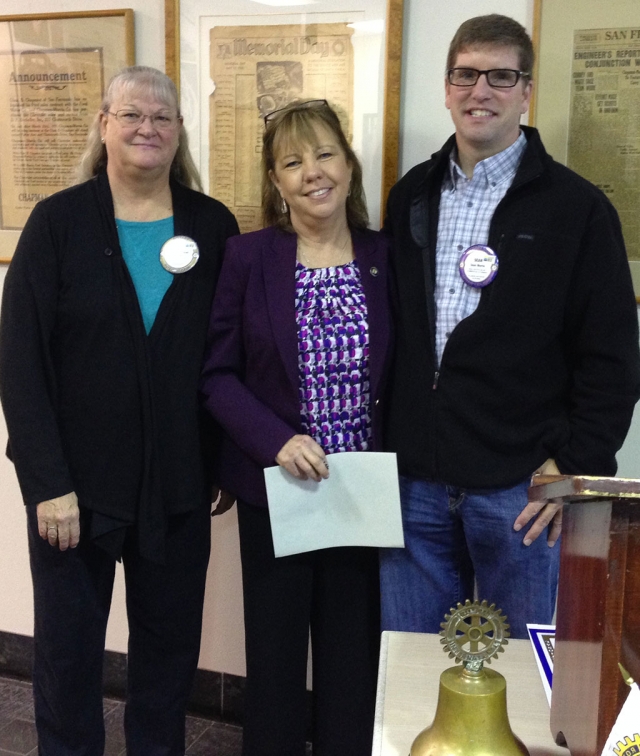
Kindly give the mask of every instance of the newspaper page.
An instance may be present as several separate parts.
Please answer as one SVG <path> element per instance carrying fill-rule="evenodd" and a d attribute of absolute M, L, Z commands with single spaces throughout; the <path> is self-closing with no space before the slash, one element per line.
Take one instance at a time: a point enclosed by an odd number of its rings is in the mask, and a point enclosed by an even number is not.
<path fill-rule="evenodd" d="M 574 32 L 570 114 L 567 165 L 598 186 L 611 200 L 620 215 L 629 260 L 640 261 L 640 98 L 640 28 L 578 30 Z"/>
<path fill-rule="evenodd" d="M 228 206 L 236 216 L 242 233 L 261 228 L 261 182 L 260 163 L 264 125 L 262 116 L 297 100 L 326 99 L 339 115 L 346 134 L 350 136 L 353 116 L 353 50 L 351 40 L 352 30 L 345 22 L 308 25 L 220 26 L 211 28 L 210 36 L 210 70 L 214 88 L 210 101 L 210 130 L 209 193 Z"/>
<path fill-rule="evenodd" d="M 88 129 L 101 104 L 103 83 L 102 53 L 100 49 L 69 49 L 28 51 L 18 53 L 0 52 L 0 190 L 0 228 L 5 229 L 22 229 L 35 204 L 40 200 L 74 183 L 77 164 L 85 148 Z"/>

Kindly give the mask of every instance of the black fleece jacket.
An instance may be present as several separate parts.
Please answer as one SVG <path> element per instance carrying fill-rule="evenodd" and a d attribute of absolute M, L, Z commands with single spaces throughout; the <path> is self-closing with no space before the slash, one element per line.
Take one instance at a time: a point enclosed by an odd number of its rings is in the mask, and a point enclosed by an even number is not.
<path fill-rule="evenodd" d="M 134 287 L 121 253 L 108 178 L 105 174 L 49 197 L 35 207 L 23 231 L 5 281 L 0 324 L 0 393 L 9 433 L 10 446 L 25 504 L 34 504 L 75 490 L 81 506 L 128 523 L 140 518 L 148 529 L 161 534 L 163 518 L 169 513 L 187 512 L 202 504 L 208 488 L 201 441 L 210 422 L 199 408 L 197 393 L 213 294 L 227 237 L 238 232 L 234 217 L 221 203 L 172 181 L 174 234 L 192 237 L 199 245 L 200 259 L 192 270 L 175 276 L 163 299 L 151 331 L 146 334 Z"/>
<path fill-rule="evenodd" d="M 404 474 L 466 488 L 487 489 L 511 486 L 525 479 L 548 458 L 554 458 L 563 474 L 614 475 L 616 470 L 615 454 L 624 441 L 640 389 L 640 368 L 637 311 L 620 225 L 615 208 L 597 188 L 548 156 L 535 129 L 523 127 L 528 143 L 514 182 L 493 214 L 488 243 L 499 255 L 499 275 L 483 290 L 477 310 L 457 325 L 446 344 L 440 365 L 436 364 L 434 287 L 436 242 L 441 184 L 455 137 L 428 161 L 413 168 L 390 192 L 385 229 L 393 239 L 392 265 L 397 293 L 395 304 L 397 344 L 389 398 L 386 448 L 398 453 L 399 469 Z"/>

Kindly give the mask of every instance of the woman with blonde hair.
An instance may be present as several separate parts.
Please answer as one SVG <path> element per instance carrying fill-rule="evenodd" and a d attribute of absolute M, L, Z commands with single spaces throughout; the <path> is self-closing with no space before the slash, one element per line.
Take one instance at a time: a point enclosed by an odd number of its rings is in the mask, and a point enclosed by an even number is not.
<path fill-rule="evenodd" d="M 27 511 L 35 612 L 34 699 L 40 754 L 47 756 L 103 756 L 104 740 L 101 684 L 104 646 L 116 561 L 123 560 L 129 628 L 125 733 L 129 756 L 178 755 L 184 753 L 185 709 L 198 659 L 205 577 L 209 553 L 211 483 L 204 460 L 211 458 L 214 429 L 198 410 L 197 391 L 211 302 L 226 238 L 238 232 L 234 218 L 223 205 L 191 188 L 200 186 L 188 148 L 175 86 L 162 72 L 146 67 L 131 67 L 114 76 L 93 125 L 81 169 L 83 183 L 48 197 L 35 207 L 23 231 L 6 277 L 0 326 L 0 394 L 9 432 L 10 448 Z"/>
<path fill-rule="evenodd" d="M 322 485 L 333 453 L 381 448 L 381 400 L 390 350 L 391 332 L 387 298 L 387 244 L 383 235 L 369 230 L 360 165 L 334 111 L 323 100 L 296 103 L 267 116 L 263 145 L 263 211 L 267 228 L 229 240 L 211 318 L 211 343 L 202 383 L 207 408 L 227 432 L 218 460 L 221 485 L 237 496 L 244 598 L 247 674 L 242 756 L 304 756 L 306 728 L 306 678 L 309 631 L 313 657 L 313 756 L 368 756 L 371 752 L 379 638 L 378 558 L 376 549 L 352 547 L 325 549 L 275 559 L 264 479 L 264 467 L 279 464 L 295 478 L 312 478 Z"/>

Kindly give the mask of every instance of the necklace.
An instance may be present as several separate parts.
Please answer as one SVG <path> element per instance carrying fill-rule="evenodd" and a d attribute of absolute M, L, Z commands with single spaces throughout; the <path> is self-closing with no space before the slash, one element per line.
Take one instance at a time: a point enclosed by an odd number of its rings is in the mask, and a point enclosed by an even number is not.
<path fill-rule="evenodd" d="M 351 243 L 351 234 L 347 233 L 344 243 L 337 253 L 335 261 L 328 265 L 321 265 L 313 264 L 306 255 L 299 237 L 297 240 L 297 253 L 300 260 L 307 268 L 332 267 L 350 262 L 353 258 Z M 349 259 L 347 260 L 343 260 L 347 251 Z"/>

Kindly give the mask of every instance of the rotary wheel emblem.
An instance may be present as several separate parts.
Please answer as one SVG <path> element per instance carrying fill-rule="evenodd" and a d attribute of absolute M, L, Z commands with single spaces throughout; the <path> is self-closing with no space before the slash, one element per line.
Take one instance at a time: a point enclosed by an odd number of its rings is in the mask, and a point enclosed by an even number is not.
<path fill-rule="evenodd" d="M 450 658 L 454 658 L 458 662 L 480 667 L 484 661 L 491 663 L 491 659 L 497 657 L 498 653 L 504 652 L 504 645 L 508 643 L 509 626 L 506 622 L 507 617 L 493 604 L 489 605 L 487 601 L 477 602 L 467 600 L 464 605 L 458 602 L 456 610 L 452 608 L 450 614 L 445 615 L 445 622 L 441 623 L 441 641 Z"/>

